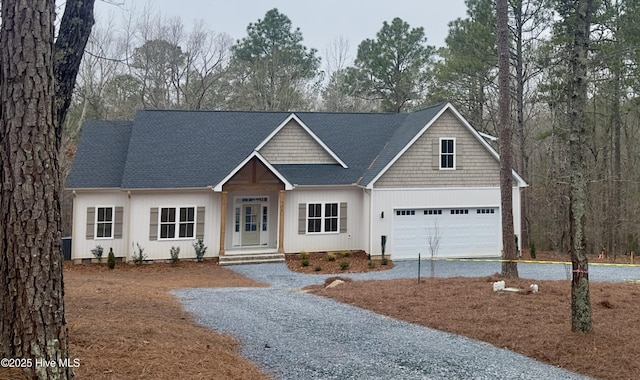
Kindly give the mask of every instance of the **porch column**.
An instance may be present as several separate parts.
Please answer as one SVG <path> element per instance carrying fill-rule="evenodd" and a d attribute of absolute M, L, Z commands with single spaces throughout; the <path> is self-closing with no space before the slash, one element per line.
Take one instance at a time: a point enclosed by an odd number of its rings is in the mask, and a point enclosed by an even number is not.
<path fill-rule="evenodd" d="M 285 190 L 279 190 L 279 216 L 278 239 L 278 253 L 284 253 L 284 217 L 285 195 Z"/>
<path fill-rule="evenodd" d="M 220 231 L 220 245 L 219 254 L 220 256 L 224 255 L 225 251 L 225 246 L 226 220 L 227 198 L 227 191 L 221 191 L 221 208 Z"/>

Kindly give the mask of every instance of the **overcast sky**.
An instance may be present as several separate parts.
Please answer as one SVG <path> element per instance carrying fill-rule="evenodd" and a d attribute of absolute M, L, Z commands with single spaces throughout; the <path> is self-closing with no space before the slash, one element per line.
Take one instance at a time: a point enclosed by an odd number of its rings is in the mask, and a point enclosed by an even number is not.
<path fill-rule="evenodd" d="M 216 32 L 229 34 L 235 41 L 245 36 L 248 24 L 262 18 L 269 9 L 276 8 L 291 19 L 293 26 L 301 29 L 305 46 L 316 49 L 323 55 L 329 44 L 342 36 L 348 40 L 352 51 L 350 59 L 354 59 L 358 44 L 366 38 L 375 38 L 376 33 L 381 29 L 383 21 L 389 21 L 398 16 L 412 27 L 424 26 L 428 44 L 442 47 L 448 32 L 448 23 L 457 18 L 466 16 L 466 7 L 463 0 L 275 0 L 156 0 L 151 3 L 154 9 L 161 11 L 165 16 L 179 16 L 189 29 L 194 20 L 204 20 L 208 26 Z M 148 0 L 110 0 L 124 5 L 114 6 L 97 0 L 96 15 L 105 17 L 110 12 L 117 13 L 133 9 L 139 12 L 148 4 Z"/>

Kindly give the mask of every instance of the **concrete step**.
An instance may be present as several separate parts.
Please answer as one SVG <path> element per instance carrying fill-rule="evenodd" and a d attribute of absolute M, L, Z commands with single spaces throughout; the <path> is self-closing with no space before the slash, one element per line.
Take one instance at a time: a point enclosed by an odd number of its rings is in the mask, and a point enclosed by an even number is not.
<path fill-rule="evenodd" d="M 285 255 L 281 253 L 265 253 L 263 254 L 240 254 L 224 255 L 219 257 L 219 265 L 223 266 L 228 265 L 253 264 L 256 263 L 285 262 Z"/>

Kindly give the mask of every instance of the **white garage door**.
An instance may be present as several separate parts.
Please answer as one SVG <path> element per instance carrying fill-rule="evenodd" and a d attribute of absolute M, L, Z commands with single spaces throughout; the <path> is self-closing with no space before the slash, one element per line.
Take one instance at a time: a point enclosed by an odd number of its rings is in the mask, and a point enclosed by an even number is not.
<path fill-rule="evenodd" d="M 433 241 L 438 237 L 437 257 L 464 257 L 499 256 L 501 248 L 500 221 L 498 208 L 448 208 L 444 209 L 400 209 L 394 210 L 392 245 L 390 252 L 393 259 L 416 259 L 419 252 L 422 258 L 431 258 L 431 252 L 429 246 L 429 238 Z"/>

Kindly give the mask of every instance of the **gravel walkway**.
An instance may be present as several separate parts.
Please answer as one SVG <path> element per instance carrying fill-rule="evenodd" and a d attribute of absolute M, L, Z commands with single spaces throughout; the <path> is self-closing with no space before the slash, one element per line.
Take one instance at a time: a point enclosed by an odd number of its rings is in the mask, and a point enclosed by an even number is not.
<path fill-rule="evenodd" d="M 463 337 L 404 322 L 324 298 L 300 292 L 299 288 L 312 284 L 321 284 L 328 275 L 306 275 L 290 272 L 284 264 L 263 264 L 230 267 L 235 271 L 256 280 L 273 284 L 268 288 L 181 289 L 174 291 L 188 311 L 196 317 L 198 322 L 219 331 L 233 335 L 241 341 L 241 354 L 278 379 L 584 379 L 584 377 L 541 363 L 515 353 Z M 500 271 L 500 263 L 494 262 L 439 261 L 436 266 L 436 275 L 441 277 L 460 276 L 486 276 Z M 567 271 L 563 264 L 521 264 L 517 265 L 521 277 L 540 279 L 566 279 Z M 344 274 L 354 280 L 417 277 L 417 261 L 396 262 L 392 270 L 359 274 Z M 622 281 L 640 278 L 640 268 L 592 266 L 590 268 L 592 281 Z M 422 263 L 422 276 L 429 276 L 429 264 Z"/>

